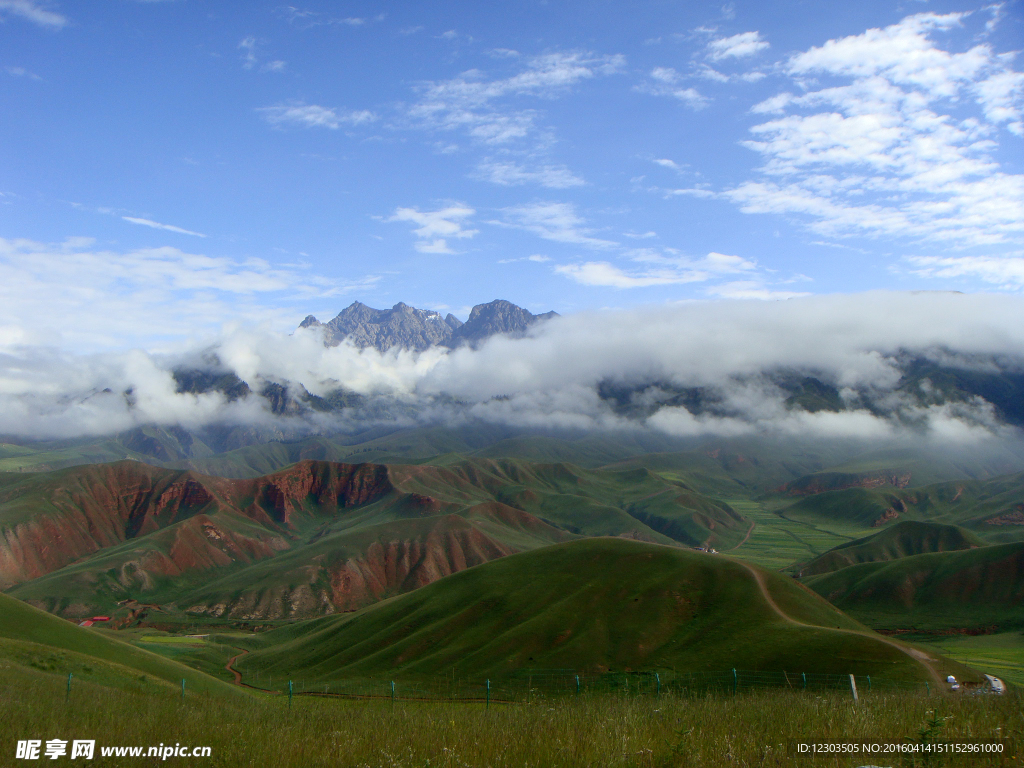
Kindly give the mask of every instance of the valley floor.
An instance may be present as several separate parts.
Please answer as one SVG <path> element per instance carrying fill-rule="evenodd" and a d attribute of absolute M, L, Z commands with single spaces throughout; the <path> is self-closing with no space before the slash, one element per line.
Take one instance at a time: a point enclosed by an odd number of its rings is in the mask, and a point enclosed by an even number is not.
<path fill-rule="evenodd" d="M 784 569 L 796 562 L 806 562 L 834 547 L 864 535 L 864 531 L 849 528 L 838 522 L 827 527 L 784 517 L 760 501 L 741 499 L 727 499 L 727 504 L 754 523 L 754 527 L 747 539 L 729 554 L 773 570 Z"/>

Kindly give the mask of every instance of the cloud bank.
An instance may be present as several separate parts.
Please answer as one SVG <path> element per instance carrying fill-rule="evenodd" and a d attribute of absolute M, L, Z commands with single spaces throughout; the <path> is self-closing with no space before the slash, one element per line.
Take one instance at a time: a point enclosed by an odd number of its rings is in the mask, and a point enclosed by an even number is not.
<path fill-rule="evenodd" d="M 527 428 L 655 430 L 677 436 L 762 434 L 882 440 L 908 433 L 954 443 L 1013 433 L 991 404 L 978 397 L 938 397 L 940 382 L 923 379 L 907 389 L 906 376 L 912 363 L 981 375 L 1021 376 L 1024 371 L 1024 300 L 1013 296 L 877 292 L 864 294 L 800 298 L 782 302 L 720 301 L 571 315 L 536 325 L 525 339 L 494 337 L 475 349 L 430 349 L 422 353 L 323 346 L 321 337 L 311 328 L 290 335 L 237 325 L 179 355 L 157 355 L 136 351 L 78 356 L 8 337 L 0 355 L 0 434 L 37 438 L 103 434 L 149 424 L 195 429 L 216 424 L 239 424 L 276 429 L 282 435 L 345 431 L 379 422 L 402 425 L 482 421 Z M 179 391 L 173 370 L 232 372 L 249 384 L 254 393 L 235 399 L 216 391 L 194 394 Z M 813 409 L 792 401 L 793 385 L 811 377 L 834 393 L 841 408 Z M 342 390 L 358 404 L 328 413 L 301 407 L 309 395 L 325 398 Z M 256 394 L 269 383 L 289 388 L 295 406 L 274 412 L 268 399 Z"/>

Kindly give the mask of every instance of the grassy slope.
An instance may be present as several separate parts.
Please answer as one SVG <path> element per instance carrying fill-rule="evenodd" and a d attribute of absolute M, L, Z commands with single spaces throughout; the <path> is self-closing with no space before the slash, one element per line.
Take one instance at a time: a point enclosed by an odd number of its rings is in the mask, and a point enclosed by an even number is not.
<path fill-rule="evenodd" d="M 963 550 L 983 546 L 984 542 L 978 536 L 960 527 L 919 521 L 903 521 L 889 526 L 878 533 L 839 545 L 813 560 L 800 570 L 803 577 L 832 572 L 857 563 L 888 561 L 922 553 Z"/>
<path fill-rule="evenodd" d="M 83 628 L 34 608 L 0 592 L 0 657 L 11 660 L 16 664 L 65 675 L 70 671 L 80 678 L 105 682 L 135 678 L 143 675 L 178 686 L 183 678 L 189 690 L 217 695 L 243 696 L 238 689 L 202 673 L 98 632 Z"/>
<path fill-rule="evenodd" d="M 1024 525 L 994 525 L 988 521 L 1008 513 L 1019 512 L 1024 506 L 1024 474 L 1019 473 L 980 480 L 968 480 L 945 482 L 914 488 L 899 489 L 889 486 L 874 488 L 850 488 L 826 491 L 792 501 L 776 497 L 770 502 L 787 518 L 813 524 L 823 523 L 827 525 L 842 526 L 849 530 L 866 530 L 890 509 L 898 513 L 898 520 L 920 520 L 962 526 L 991 541 L 1011 541 L 1024 539 Z"/>
<path fill-rule="evenodd" d="M 807 585 L 845 611 L 872 626 L 893 628 L 914 627 L 925 629 L 993 625 L 1003 627 L 1021 626 L 1024 622 L 1024 543 L 1012 543 L 960 551 L 919 554 L 887 562 L 862 563 L 808 579 Z"/>
<path fill-rule="evenodd" d="M 820 623 L 822 628 L 798 626 L 781 619 L 766 602 L 749 570 L 732 559 L 655 545 L 609 539 L 588 539 L 516 555 L 464 571 L 414 592 L 377 604 L 350 616 L 328 617 L 273 631 L 260 638 L 270 646 L 239 661 L 239 669 L 248 674 L 300 675 L 310 681 L 391 675 L 430 675 L 454 670 L 457 674 L 501 677 L 523 667 L 576 669 L 582 671 L 641 669 L 787 669 L 793 671 L 853 673 L 921 679 L 924 669 L 899 651 L 868 636 L 833 631 L 835 627 L 858 630 L 860 626 L 785 576 L 763 573 L 774 598 L 803 621 Z"/>

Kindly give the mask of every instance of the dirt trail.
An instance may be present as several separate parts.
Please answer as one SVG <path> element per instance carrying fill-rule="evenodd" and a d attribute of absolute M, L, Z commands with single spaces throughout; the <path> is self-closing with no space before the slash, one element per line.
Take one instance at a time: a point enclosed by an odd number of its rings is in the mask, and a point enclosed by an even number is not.
<path fill-rule="evenodd" d="M 756 522 L 751 521 L 751 525 L 746 534 L 740 542 L 729 551 L 738 549 L 745 543 L 746 543 L 756 526 Z"/>
<path fill-rule="evenodd" d="M 233 666 L 237 659 L 249 653 L 249 650 L 240 649 L 241 652 L 230 658 L 224 668 L 234 675 L 234 684 L 265 693 L 278 694 L 278 691 L 270 690 L 247 684 L 242 681 L 242 676 L 240 672 L 236 670 Z"/>
<path fill-rule="evenodd" d="M 936 669 L 929 663 L 938 661 L 923 652 L 903 645 L 870 632 L 857 630 L 826 627 L 804 623 L 794 619 L 784 612 L 774 601 L 761 574 L 754 568 L 747 564 L 737 560 L 736 562 L 749 571 L 757 583 L 764 598 L 772 609 L 784 620 L 796 625 L 812 628 L 823 629 L 867 637 L 895 648 L 919 663 L 927 670 L 940 691 L 945 690 L 944 679 Z"/>
<path fill-rule="evenodd" d="M 240 685 L 244 685 L 242 682 L 242 676 L 240 672 L 236 670 L 233 666 L 236 660 L 242 656 L 248 654 L 249 650 L 242 650 L 240 653 L 230 658 L 225 666 L 225 669 L 233 674 L 235 679 L 234 680 L 235 684 Z"/>

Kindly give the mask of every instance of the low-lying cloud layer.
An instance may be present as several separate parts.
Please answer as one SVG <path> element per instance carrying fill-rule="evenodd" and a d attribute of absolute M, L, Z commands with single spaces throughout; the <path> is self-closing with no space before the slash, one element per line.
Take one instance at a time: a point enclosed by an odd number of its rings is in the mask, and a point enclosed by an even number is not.
<path fill-rule="evenodd" d="M 1013 296 L 875 292 L 855 295 L 802 298 L 779 302 L 718 301 L 572 315 L 537 324 L 527 338 L 493 337 L 476 349 L 379 352 L 345 345 L 327 348 L 313 328 L 288 335 L 239 326 L 183 355 L 159 356 L 140 351 L 77 356 L 36 346 L 8 346 L 0 356 L 0 434 L 42 439 L 103 434 L 149 424 L 197 429 L 216 424 L 240 424 L 271 428 L 283 435 L 341 431 L 379 421 L 399 424 L 489 422 L 530 428 L 651 429 L 674 435 L 762 433 L 832 437 L 892 438 L 907 429 L 941 440 L 959 441 L 1015 431 L 1001 422 L 996 408 L 977 396 L 953 397 L 927 378 L 906 389 L 910 361 L 978 375 L 1019 376 L 1024 369 L 1024 300 Z M 251 387 L 251 394 L 231 400 L 222 392 L 179 393 L 173 370 L 232 372 Z M 807 408 L 792 399 L 793 383 L 812 376 L 838 398 L 839 408 Z M 269 382 L 287 387 L 292 405 L 275 410 L 260 394 Z M 327 398 L 341 390 L 352 405 L 328 411 L 307 407 L 311 395 Z"/>

